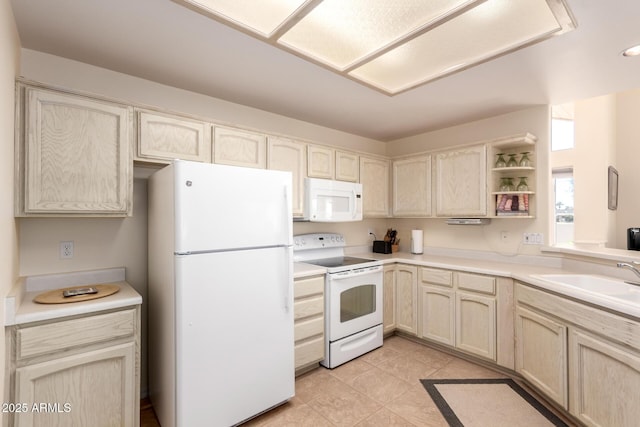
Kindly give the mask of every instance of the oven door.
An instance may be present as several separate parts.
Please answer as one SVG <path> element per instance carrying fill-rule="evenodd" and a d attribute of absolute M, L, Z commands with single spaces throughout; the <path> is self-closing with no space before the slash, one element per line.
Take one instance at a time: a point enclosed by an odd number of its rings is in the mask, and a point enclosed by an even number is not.
<path fill-rule="evenodd" d="M 331 273 L 327 275 L 327 325 L 329 341 L 333 342 L 337 340 L 380 324 L 383 320 L 382 307 L 383 266 L 373 266 L 340 273 Z"/>

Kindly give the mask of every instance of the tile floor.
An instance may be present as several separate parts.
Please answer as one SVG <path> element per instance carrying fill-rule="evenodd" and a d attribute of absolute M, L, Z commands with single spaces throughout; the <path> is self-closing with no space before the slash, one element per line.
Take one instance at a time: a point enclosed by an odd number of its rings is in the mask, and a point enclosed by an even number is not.
<path fill-rule="evenodd" d="M 356 426 L 360 427 L 373 426 L 449 426 L 419 381 L 425 378 L 504 378 L 504 375 L 398 336 L 392 336 L 384 341 L 384 346 L 332 370 L 320 367 L 296 379 L 296 396 L 289 402 L 245 424 L 246 427 L 289 426 Z M 156 427 L 155 419 L 140 423 L 144 427 Z"/>

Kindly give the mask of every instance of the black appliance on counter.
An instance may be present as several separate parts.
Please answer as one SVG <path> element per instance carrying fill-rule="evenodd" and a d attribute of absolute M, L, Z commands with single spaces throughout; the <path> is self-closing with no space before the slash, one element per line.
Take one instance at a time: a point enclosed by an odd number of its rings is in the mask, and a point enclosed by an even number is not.
<path fill-rule="evenodd" d="M 627 231 L 627 249 L 630 250 L 635 250 L 640 251 L 640 228 L 628 228 Z"/>

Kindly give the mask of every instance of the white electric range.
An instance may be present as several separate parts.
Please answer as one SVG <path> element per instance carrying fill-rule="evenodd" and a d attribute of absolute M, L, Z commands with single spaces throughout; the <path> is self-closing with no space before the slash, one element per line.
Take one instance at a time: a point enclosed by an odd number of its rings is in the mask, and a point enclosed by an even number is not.
<path fill-rule="evenodd" d="M 321 363 L 324 367 L 333 368 L 381 346 L 383 342 L 382 310 L 383 274 L 382 261 L 345 256 L 344 251 L 346 244 L 343 235 L 335 233 L 315 233 L 294 236 L 294 261 L 322 266 L 327 268 L 325 283 L 325 358 Z"/>

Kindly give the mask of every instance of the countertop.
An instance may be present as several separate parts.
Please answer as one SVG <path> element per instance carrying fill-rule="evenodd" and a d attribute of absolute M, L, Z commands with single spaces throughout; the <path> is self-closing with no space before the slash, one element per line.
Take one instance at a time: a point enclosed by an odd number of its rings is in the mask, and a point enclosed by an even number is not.
<path fill-rule="evenodd" d="M 5 326 L 16 325 L 102 311 L 142 304 L 142 298 L 125 280 L 124 268 L 114 268 L 108 269 L 60 274 L 24 277 L 20 278 L 5 300 Z M 117 293 L 101 298 L 81 302 L 58 304 L 40 304 L 32 301 L 38 294 L 51 290 L 67 287 L 97 284 L 112 283 L 117 285 L 121 288 Z"/>
<path fill-rule="evenodd" d="M 633 302 L 628 302 L 605 295 L 588 292 L 572 287 L 539 279 L 535 276 L 545 274 L 591 274 L 575 269 L 562 268 L 559 263 L 546 262 L 535 259 L 528 259 L 524 262 L 509 262 L 428 254 L 417 255 L 405 252 L 398 252 L 390 254 L 381 254 L 369 252 L 350 252 L 349 256 L 380 260 L 385 264 L 398 263 L 460 271 L 509 278 L 585 303 L 591 304 L 617 313 L 626 315 L 636 319 L 640 319 L 640 305 Z M 324 268 L 301 263 L 294 263 L 294 277 L 302 277 L 312 275 L 306 273 L 323 274 L 327 271 Z M 549 264 L 558 264 L 553 267 Z"/>
<path fill-rule="evenodd" d="M 308 277 L 318 275 L 322 275 L 326 273 L 327 269 L 324 267 L 319 266 L 300 262 L 294 262 L 294 279 Z"/>

